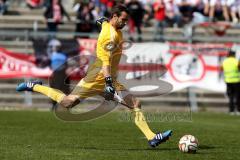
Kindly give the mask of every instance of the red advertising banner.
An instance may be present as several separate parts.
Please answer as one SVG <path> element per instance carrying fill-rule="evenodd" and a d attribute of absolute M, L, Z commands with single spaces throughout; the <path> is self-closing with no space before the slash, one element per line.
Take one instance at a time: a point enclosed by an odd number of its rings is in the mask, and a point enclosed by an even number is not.
<path fill-rule="evenodd" d="M 6 50 L 7 49 L 0 48 L 0 78 L 20 78 L 33 77 L 46 78 L 50 76 L 52 72 L 49 68 L 38 68 L 35 64 L 35 57 L 30 55 L 23 54 L 17 53 L 13 53 Z"/>

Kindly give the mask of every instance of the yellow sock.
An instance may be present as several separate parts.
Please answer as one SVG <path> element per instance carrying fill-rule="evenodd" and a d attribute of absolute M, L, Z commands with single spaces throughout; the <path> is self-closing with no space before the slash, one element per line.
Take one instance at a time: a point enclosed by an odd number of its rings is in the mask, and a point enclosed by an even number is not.
<path fill-rule="evenodd" d="M 133 108 L 134 120 L 135 124 L 137 125 L 140 130 L 141 130 L 148 140 L 153 139 L 155 135 L 156 134 L 152 132 L 149 127 L 147 123 L 143 114 L 139 108 L 135 108 L 134 110 Z"/>
<path fill-rule="evenodd" d="M 35 86 L 34 84 L 33 91 L 41 93 L 44 95 L 48 96 L 48 97 L 57 102 L 60 103 L 64 97 L 65 96 L 67 96 L 61 91 L 56 89 L 41 85 L 36 84 Z"/>

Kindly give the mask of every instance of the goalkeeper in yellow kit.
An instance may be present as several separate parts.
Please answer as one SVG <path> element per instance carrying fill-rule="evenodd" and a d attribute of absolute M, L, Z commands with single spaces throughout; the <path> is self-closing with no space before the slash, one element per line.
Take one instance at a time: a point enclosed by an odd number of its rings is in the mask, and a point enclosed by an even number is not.
<path fill-rule="evenodd" d="M 107 100 L 114 100 L 114 95 L 118 94 L 132 111 L 134 116 L 134 121 L 137 127 L 141 130 L 148 140 L 149 146 L 155 147 L 169 139 L 172 133 L 171 129 L 162 133 L 154 133 L 150 130 L 142 112 L 140 102 L 121 84 L 117 81 L 118 65 L 121 57 L 122 51 L 120 43 L 121 43 L 123 38 L 121 30 L 127 23 L 129 17 L 129 13 L 127 9 L 124 5 L 117 5 L 112 9 L 111 16 L 109 20 L 105 18 L 101 18 L 97 20 L 97 24 L 101 26 L 101 31 L 97 43 L 97 48 L 96 59 L 94 63 L 88 68 L 87 74 L 77 85 L 70 95 L 66 95 L 60 91 L 56 89 L 45 86 L 39 81 L 24 82 L 18 85 L 16 89 L 18 91 L 30 91 L 42 93 L 60 104 L 64 107 L 69 108 L 73 107 L 79 103 L 84 99 L 92 96 L 99 95 L 103 96 Z"/>

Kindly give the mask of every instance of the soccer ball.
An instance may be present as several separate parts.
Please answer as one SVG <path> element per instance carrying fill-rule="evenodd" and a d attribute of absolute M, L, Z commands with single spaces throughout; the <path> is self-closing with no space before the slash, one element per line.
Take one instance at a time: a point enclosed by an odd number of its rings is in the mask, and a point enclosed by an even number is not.
<path fill-rule="evenodd" d="M 192 135 L 184 135 L 179 141 L 179 149 L 181 152 L 188 153 L 196 153 L 199 144 L 197 138 L 196 138 Z"/>

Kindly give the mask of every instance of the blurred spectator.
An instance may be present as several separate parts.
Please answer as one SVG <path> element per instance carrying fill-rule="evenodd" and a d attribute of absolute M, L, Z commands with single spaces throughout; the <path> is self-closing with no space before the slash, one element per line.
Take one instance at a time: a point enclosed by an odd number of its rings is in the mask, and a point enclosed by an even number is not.
<path fill-rule="evenodd" d="M 234 23 L 238 23 L 239 22 L 240 14 L 240 0 L 232 0 L 232 4 L 230 8 L 232 21 Z"/>
<path fill-rule="evenodd" d="M 91 4 L 90 5 L 94 4 L 92 5 L 94 5 L 94 9 L 92 11 L 93 17 L 94 15 L 94 20 L 97 20 L 98 16 L 99 17 L 105 16 L 104 15 L 107 9 L 106 5 L 103 3 L 102 4 L 102 0 L 91 0 Z"/>
<path fill-rule="evenodd" d="M 163 34 L 164 34 L 165 20 L 165 5 L 163 1 L 164 0 L 156 0 L 153 4 L 154 15 L 155 25 L 155 29 L 154 40 L 157 41 L 164 41 Z"/>
<path fill-rule="evenodd" d="M 224 72 L 224 79 L 227 86 L 227 94 L 229 98 L 229 110 L 230 114 L 234 114 L 235 108 L 237 109 L 237 113 L 239 116 L 240 110 L 240 71 L 240 64 L 238 60 L 237 60 L 235 56 L 236 56 L 234 51 L 230 51 L 227 57 L 223 62 L 223 63 L 222 67 Z"/>
<path fill-rule="evenodd" d="M 61 2 L 61 0 L 48 0 L 48 2 L 46 4 L 47 9 L 46 10 L 44 14 L 44 16 L 47 22 L 48 31 L 51 32 L 57 32 L 58 30 L 58 25 L 62 23 L 63 23 L 63 18 L 64 14 L 68 19 L 69 20 L 71 20 L 70 17 L 65 10 Z"/>
<path fill-rule="evenodd" d="M 101 12 L 101 5 L 100 0 L 92 0 L 89 4 L 89 8 L 91 11 L 91 13 L 93 16 L 94 21 L 93 19 L 94 23 L 97 19 L 98 18 L 101 16 L 103 16 L 103 12 Z"/>
<path fill-rule="evenodd" d="M 192 24 L 195 25 L 200 24 L 204 22 L 207 22 L 208 21 L 208 17 L 207 16 L 204 12 L 205 7 L 204 4 L 204 0 L 196 0 L 195 3 L 195 8 L 194 10 Z"/>
<path fill-rule="evenodd" d="M 178 5 L 179 9 L 180 12 L 182 16 L 181 15 L 182 19 L 180 20 L 182 20 L 182 24 L 190 23 L 192 21 L 193 15 L 194 10 L 196 5 L 197 0 L 176 0 L 176 4 Z"/>
<path fill-rule="evenodd" d="M 205 0 L 195 0 L 195 7 L 194 12 L 198 12 L 204 15 L 204 11 L 205 5 L 204 7 L 204 2 L 203 1 Z"/>
<path fill-rule="evenodd" d="M 76 32 L 92 32 L 94 27 L 93 25 L 96 24 L 92 22 L 94 22 L 94 17 L 92 13 L 93 6 L 92 8 L 90 5 L 91 4 L 87 4 L 83 3 L 81 4 L 80 5 L 78 9 L 77 16 L 77 21 L 78 19 L 76 26 Z"/>
<path fill-rule="evenodd" d="M 153 11 L 152 6 L 154 2 L 154 0 L 139 0 L 141 3 L 143 7 L 144 11 L 143 22 L 142 22 L 144 26 L 144 27 L 148 27 L 152 26 L 151 21 L 152 17 L 153 19 L 153 13 L 154 15 Z"/>
<path fill-rule="evenodd" d="M 44 0 L 26 0 L 26 2 L 29 8 L 32 9 L 42 8 L 44 4 Z"/>
<path fill-rule="evenodd" d="M 209 15 L 210 6 L 213 5 L 211 1 L 209 0 L 203 0 L 204 9 L 203 12 L 204 15 L 207 16 Z"/>
<path fill-rule="evenodd" d="M 141 29 L 142 21 L 144 13 L 144 10 L 141 3 L 137 0 L 132 0 L 126 5 L 129 10 L 130 14 L 129 27 L 130 36 L 130 40 L 134 41 L 133 35 L 135 32 L 135 26 L 137 29 L 138 37 L 138 41 L 142 41 L 142 37 L 141 36 L 142 32 Z"/>
<path fill-rule="evenodd" d="M 60 41 L 56 39 L 52 39 L 49 43 L 48 46 L 52 52 L 51 51 L 50 62 L 50 66 L 53 71 L 53 74 L 51 75 L 50 82 L 50 86 L 52 87 L 60 90 L 66 94 L 69 94 L 70 90 L 70 85 L 69 87 L 70 81 L 70 80 L 67 74 L 67 66 L 68 68 L 67 62 L 68 56 L 64 53 L 62 51 L 62 45 Z M 56 101 L 52 101 L 53 106 L 53 110 L 56 105 Z"/>
<path fill-rule="evenodd" d="M 62 52 L 62 45 L 60 41 L 56 39 L 52 39 L 52 41 L 51 39 L 48 45 L 49 48 L 51 48 L 51 56 L 50 54 L 51 58 L 50 57 L 51 61 L 51 68 L 54 70 L 60 70 L 65 67 L 64 64 L 66 61 L 67 63 L 67 56 L 66 54 Z"/>
<path fill-rule="evenodd" d="M 7 11 L 7 0 L 0 0 L 0 15 L 4 15 Z"/>
<path fill-rule="evenodd" d="M 231 2 L 232 4 L 231 0 L 221 0 L 222 10 L 223 10 L 223 14 L 225 21 L 230 21 L 230 15 L 229 11 L 231 4 L 232 6 Z"/>
<path fill-rule="evenodd" d="M 229 8 L 231 5 L 231 0 L 205 0 L 205 6 L 204 13 L 208 15 L 209 16 L 209 20 L 211 21 L 215 21 L 216 17 L 215 15 L 216 13 L 218 17 L 221 17 L 223 15 L 225 20 L 228 21 L 230 20 L 229 13 Z"/>
<path fill-rule="evenodd" d="M 99 1 L 103 4 L 102 7 L 103 11 L 103 15 L 106 17 L 110 17 L 111 9 L 112 9 L 115 4 L 116 6 L 115 0 L 101 0 Z"/>
<path fill-rule="evenodd" d="M 50 61 L 48 55 L 44 54 L 38 55 L 40 54 L 36 55 L 36 61 L 37 67 L 42 68 L 49 67 L 50 63 Z"/>
<path fill-rule="evenodd" d="M 180 17 L 181 19 L 178 7 L 174 1 L 175 0 L 165 0 L 165 8 L 166 20 L 167 24 L 169 27 L 178 26 L 178 25 L 180 22 Z"/>

